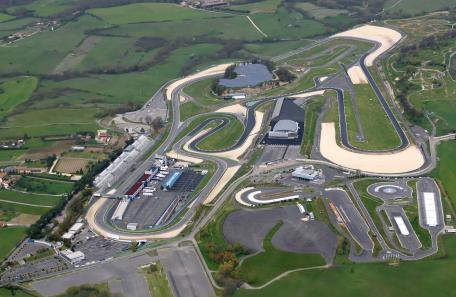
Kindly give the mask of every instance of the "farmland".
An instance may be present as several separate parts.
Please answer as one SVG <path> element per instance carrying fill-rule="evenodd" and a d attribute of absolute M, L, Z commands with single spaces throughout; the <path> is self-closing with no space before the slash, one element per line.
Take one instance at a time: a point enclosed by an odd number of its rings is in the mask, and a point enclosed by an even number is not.
<path fill-rule="evenodd" d="M 33 77 L 19 77 L 21 78 L 7 80 L 0 83 L 0 119 L 6 116 L 18 105 L 28 100 L 37 85 L 37 79 Z"/>
<path fill-rule="evenodd" d="M 77 173 L 81 171 L 84 171 L 91 160 L 82 158 L 64 157 L 60 158 L 54 169 L 56 172 L 72 174 Z"/>

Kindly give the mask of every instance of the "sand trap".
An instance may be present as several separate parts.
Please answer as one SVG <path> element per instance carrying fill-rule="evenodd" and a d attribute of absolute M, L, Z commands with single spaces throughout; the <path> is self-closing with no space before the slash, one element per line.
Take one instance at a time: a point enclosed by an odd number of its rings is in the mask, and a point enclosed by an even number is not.
<path fill-rule="evenodd" d="M 287 97 L 291 98 L 304 98 L 314 96 L 323 95 L 325 91 L 325 90 L 318 90 L 316 91 L 306 92 L 290 96 Z"/>
<path fill-rule="evenodd" d="M 328 77 L 329 76 L 323 76 L 319 78 L 320 82 L 321 82 L 325 81 Z"/>
<path fill-rule="evenodd" d="M 95 219 L 96 214 L 103 204 L 107 202 L 108 198 L 100 198 L 91 206 L 87 213 L 86 218 L 88 224 L 91 230 L 96 233 L 104 237 L 116 240 L 133 241 L 145 240 L 154 239 L 162 239 L 173 238 L 177 236 L 186 226 L 186 224 L 172 231 L 166 232 L 159 234 L 129 234 L 113 233 L 109 231 L 102 226 L 98 225 Z"/>
<path fill-rule="evenodd" d="M 228 106 L 219 109 L 214 112 L 224 113 L 228 113 L 238 115 L 242 115 L 240 116 L 246 117 L 247 113 L 247 109 L 246 107 L 241 105 L 242 104 L 236 104 Z"/>
<path fill-rule="evenodd" d="M 357 65 L 349 68 L 347 72 L 353 84 L 367 84 L 368 82 L 368 80 L 364 73 L 362 69 L 359 65 Z"/>
<path fill-rule="evenodd" d="M 189 146 L 190 143 L 208 131 L 207 129 L 201 131 L 191 138 L 188 142 L 184 144 L 183 149 L 190 152 L 204 155 L 208 155 L 225 158 L 231 159 L 239 162 L 240 157 L 244 154 L 251 145 L 256 137 L 260 132 L 263 120 L 263 113 L 259 111 L 255 111 L 256 122 L 250 134 L 246 139 L 243 144 L 236 149 L 224 152 L 212 153 L 203 153 L 191 150 Z"/>
<path fill-rule="evenodd" d="M 339 146 L 336 141 L 336 132 L 335 125 L 332 121 L 331 123 L 321 123 L 320 152 L 325 158 L 334 163 L 349 168 L 372 173 L 387 174 L 392 174 L 409 172 L 420 168 L 425 162 L 422 154 L 420 150 L 416 145 L 412 145 L 401 151 L 393 153 L 377 153 L 365 154 L 350 151 Z"/>
<path fill-rule="evenodd" d="M 184 161 L 189 162 L 194 164 L 198 164 L 203 162 L 203 160 L 198 158 L 193 157 L 184 155 L 182 154 L 178 154 L 174 151 L 173 150 L 166 153 L 166 154 L 168 157 Z"/>
<path fill-rule="evenodd" d="M 203 203 L 208 204 L 212 202 L 222 190 L 231 179 L 236 173 L 241 166 L 242 165 L 238 165 L 236 166 L 228 167 L 216 185 L 209 194 L 206 198 Z"/>
<path fill-rule="evenodd" d="M 181 95 L 179 95 L 179 99 L 180 103 L 183 103 L 187 101 L 187 98 Z"/>
<path fill-rule="evenodd" d="M 171 100 L 173 91 L 183 84 L 195 79 L 201 78 L 218 74 L 222 74 L 228 66 L 232 65 L 232 63 L 226 63 L 228 64 L 223 64 L 215 66 L 194 74 L 188 76 L 184 78 L 178 80 L 169 85 L 166 89 L 166 96 L 168 100 Z"/>
<path fill-rule="evenodd" d="M 395 45 L 402 37 L 400 33 L 390 28 L 378 26 L 368 25 L 364 25 L 359 27 L 336 34 L 331 37 L 354 38 L 358 38 L 376 42 L 380 43 L 380 46 L 374 51 L 366 57 L 366 66 L 372 66 L 375 59 Z"/>

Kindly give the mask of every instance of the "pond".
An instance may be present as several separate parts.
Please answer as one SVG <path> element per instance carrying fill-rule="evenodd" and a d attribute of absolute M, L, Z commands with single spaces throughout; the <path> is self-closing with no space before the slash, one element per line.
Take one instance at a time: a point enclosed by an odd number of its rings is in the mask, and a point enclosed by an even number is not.
<path fill-rule="evenodd" d="M 239 65 L 233 70 L 237 73 L 237 77 L 233 79 L 220 79 L 219 84 L 226 87 L 231 88 L 251 87 L 256 86 L 266 81 L 272 80 L 273 76 L 266 66 L 262 64 L 246 64 L 244 65 Z"/>

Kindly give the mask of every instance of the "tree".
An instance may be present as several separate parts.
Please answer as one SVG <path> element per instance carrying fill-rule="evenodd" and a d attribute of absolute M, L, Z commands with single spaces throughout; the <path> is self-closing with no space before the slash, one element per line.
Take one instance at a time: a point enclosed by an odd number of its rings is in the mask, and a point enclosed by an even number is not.
<path fill-rule="evenodd" d="M 130 248 L 132 252 L 136 252 L 138 248 L 138 242 L 136 241 L 132 241 L 130 245 Z"/>
<path fill-rule="evenodd" d="M 155 133 L 158 133 L 161 128 L 163 128 L 164 124 L 164 123 L 161 117 L 157 117 L 152 121 L 151 125 Z"/>

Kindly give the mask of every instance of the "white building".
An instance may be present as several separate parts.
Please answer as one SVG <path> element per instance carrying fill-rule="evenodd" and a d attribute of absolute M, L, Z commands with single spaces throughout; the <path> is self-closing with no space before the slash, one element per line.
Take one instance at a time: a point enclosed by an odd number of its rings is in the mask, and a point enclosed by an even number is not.
<path fill-rule="evenodd" d="M 299 178 L 297 179 L 302 179 L 311 181 L 316 180 L 319 176 L 319 172 L 316 170 L 307 168 L 299 167 L 292 172 L 292 177 Z"/>
<path fill-rule="evenodd" d="M 60 254 L 70 261 L 72 264 L 76 264 L 79 263 L 85 259 L 85 255 L 84 253 L 80 251 L 76 251 L 74 252 L 68 249 L 61 252 Z"/>
<path fill-rule="evenodd" d="M 297 122 L 290 120 L 279 120 L 274 126 L 272 130 L 268 132 L 268 137 L 271 139 L 294 139 L 298 137 L 299 125 Z"/>

